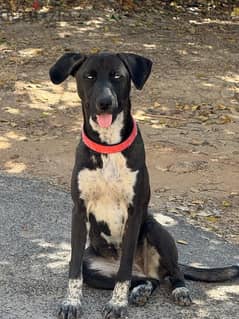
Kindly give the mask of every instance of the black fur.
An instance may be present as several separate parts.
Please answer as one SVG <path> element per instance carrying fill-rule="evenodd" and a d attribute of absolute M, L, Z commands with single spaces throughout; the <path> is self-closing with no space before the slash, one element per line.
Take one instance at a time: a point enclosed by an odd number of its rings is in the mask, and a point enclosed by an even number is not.
<path fill-rule="evenodd" d="M 71 253 L 69 280 L 81 279 L 83 273 L 83 278 L 86 283 L 96 288 L 105 289 L 113 289 L 116 284 L 131 281 L 131 293 L 130 300 L 134 303 L 142 305 L 158 285 L 160 280 L 167 276 L 171 282 L 175 301 L 181 305 L 188 305 L 191 301 L 188 290 L 185 288 L 184 275 L 178 264 L 178 255 L 175 242 L 171 235 L 148 213 L 148 205 L 150 198 L 149 176 L 145 162 L 145 152 L 142 138 L 138 127 L 138 132 L 133 144 L 121 153 L 130 172 L 137 172 L 137 178 L 133 186 L 134 195 L 132 201 L 128 206 L 127 217 L 122 238 L 119 246 L 112 242 L 108 242 L 107 237 L 113 235 L 107 220 L 97 221 L 93 211 L 87 211 L 86 203 L 81 196 L 78 179 L 79 173 L 85 170 L 92 172 L 103 169 L 103 157 L 90 149 L 81 140 L 77 148 L 74 168 L 72 173 L 71 192 L 74 205 L 72 214 Z M 67 53 L 57 61 L 50 71 L 50 76 L 53 83 L 58 84 L 64 81 L 70 74 L 76 78 L 78 93 L 82 101 L 85 134 L 96 143 L 107 144 L 107 142 L 101 140 L 100 133 L 91 126 L 90 119 L 96 124 L 98 116 L 105 114 L 111 114 L 113 124 L 121 113 L 123 115 L 123 125 L 119 128 L 120 140 L 123 141 L 128 138 L 132 130 L 133 122 L 131 114 L 130 91 L 132 81 L 137 89 L 142 89 L 150 74 L 152 63 L 149 59 L 133 54 L 124 53 L 116 54 L 104 53 L 87 56 L 79 53 Z M 209 270 L 196 269 L 192 267 L 181 267 L 186 274 L 187 278 L 198 280 L 217 281 L 238 277 L 238 265 L 227 269 Z M 81 304 L 74 305 L 67 299 L 59 309 L 59 318 L 77 318 L 81 312 Z M 122 318 L 126 313 L 126 307 L 111 302 L 106 305 L 104 312 L 104 318 Z M 118 264 L 118 269 L 113 268 L 106 271 L 94 267 L 94 261 L 102 259 L 113 265 Z M 135 263 L 141 266 L 141 273 L 136 274 L 134 268 Z M 85 251 L 87 232 L 90 240 L 90 247 Z M 152 268 L 151 260 L 146 261 L 149 257 L 157 264 L 156 269 Z M 110 178 L 108 187 L 104 190 L 106 194 L 111 192 Z M 154 252 L 152 256 L 147 255 L 150 251 Z M 87 222 L 89 226 L 89 232 L 87 228 Z M 105 159 L 109 155 L 104 155 Z"/>
<path fill-rule="evenodd" d="M 69 75 L 75 76 L 74 75 L 76 71 L 80 66 L 86 58 L 86 56 L 78 53 L 66 53 L 58 60 L 50 70 L 50 76 L 51 80 L 54 84 L 58 84 L 62 83 Z"/>

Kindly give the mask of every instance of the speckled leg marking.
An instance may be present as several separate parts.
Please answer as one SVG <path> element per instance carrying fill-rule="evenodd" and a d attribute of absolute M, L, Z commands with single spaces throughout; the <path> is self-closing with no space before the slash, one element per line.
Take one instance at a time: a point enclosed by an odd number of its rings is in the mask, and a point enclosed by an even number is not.
<path fill-rule="evenodd" d="M 65 299 L 59 307 L 58 316 L 59 319 L 76 319 L 81 318 L 82 312 L 81 306 L 82 290 L 82 279 L 69 279 L 68 286 L 67 295 Z"/>
<path fill-rule="evenodd" d="M 130 300 L 130 303 L 135 305 L 138 306 L 142 306 L 146 304 L 151 295 L 153 291 L 153 286 L 151 282 L 149 281 L 148 281 L 144 284 L 139 285 L 132 289 L 129 300 Z"/>
<path fill-rule="evenodd" d="M 130 281 L 127 281 L 123 282 L 117 282 L 113 291 L 112 297 L 110 301 L 106 304 L 103 310 L 103 318 L 105 319 L 109 319 L 122 318 L 127 319 L 128 317 L 127 313 L 128 299 L 128 294 L 130 285 Z"/>
<path fill-rule="evenodd" d="M 177 287 L 179 288 L 175 288 L 172 292 L 172 295 L 175 303 L 176 303 L 181 306 L 188 306 L 192 303 L 192 299 L 191 299 L 189 291 L 186 287 Z"/>

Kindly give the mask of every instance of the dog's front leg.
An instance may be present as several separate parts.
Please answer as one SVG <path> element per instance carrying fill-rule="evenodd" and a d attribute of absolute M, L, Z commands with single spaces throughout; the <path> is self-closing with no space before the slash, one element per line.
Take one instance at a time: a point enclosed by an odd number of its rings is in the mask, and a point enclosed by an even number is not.
<path fill-rule="evenodd" d="M 126 223 L 124 233 L 122 245 L 122 250 L 120 264 L 116 279 L 116 283 L 113 292 L 111 300 L 106 304 L 103 310 L 103 318 L 105 319 L 124 318 L 128 318 L 127 312 L 128 300 L 128 295 L 131 282 L 132 273 L 132 269 L 135 251 L 139 233 L 140 223 L 141 217 L 140 208 L 130 206 L 128 210 L 128 219 Z"/>
<path fill-rule="evenodd" d="M 71 249 L 71 259 L 70 264 L 69 275 L 68 288 L 66 297 L 60 306 L 58 314 L 58 318 L 63 319 L 71 319 L 80 318 L 82 314 L 81 302 L 82 296 L 82 286 L 83 282 L 82 273 L 82 267 L 83 257 L 86 241 L 87 236 L 86 217 L 86 212 L 84 204 L 82 200 L 80 202 L 76 202 L 72 212 L 72 216 Z"/>

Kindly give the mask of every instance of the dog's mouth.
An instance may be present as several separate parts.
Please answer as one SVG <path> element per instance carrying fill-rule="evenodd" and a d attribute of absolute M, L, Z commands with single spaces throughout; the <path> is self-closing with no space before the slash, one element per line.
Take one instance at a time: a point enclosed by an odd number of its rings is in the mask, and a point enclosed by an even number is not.
<path fill-rule="evenodd" d="M 107 128 L 111 126 L 113 118 L 112 114 L 107 113 L 103 113 L 105 114 L 96 115 L 97 124 L 102 128 Z"/>

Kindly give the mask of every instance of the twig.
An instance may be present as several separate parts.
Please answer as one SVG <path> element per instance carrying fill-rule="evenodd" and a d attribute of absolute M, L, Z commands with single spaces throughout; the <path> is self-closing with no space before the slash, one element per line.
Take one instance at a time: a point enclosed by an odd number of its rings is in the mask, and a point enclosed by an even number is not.
<path fill-rule="evenodd" d="M 183 121 L 187 121 L 187 119 L 184 119 L 171 116 L 165 115 L 156 115 L 148 113 L 147 112 L 147 116 L 157 118 L 155 117 L 159 118 L 161 117 L 170 119 L 175 120 Z"/>

